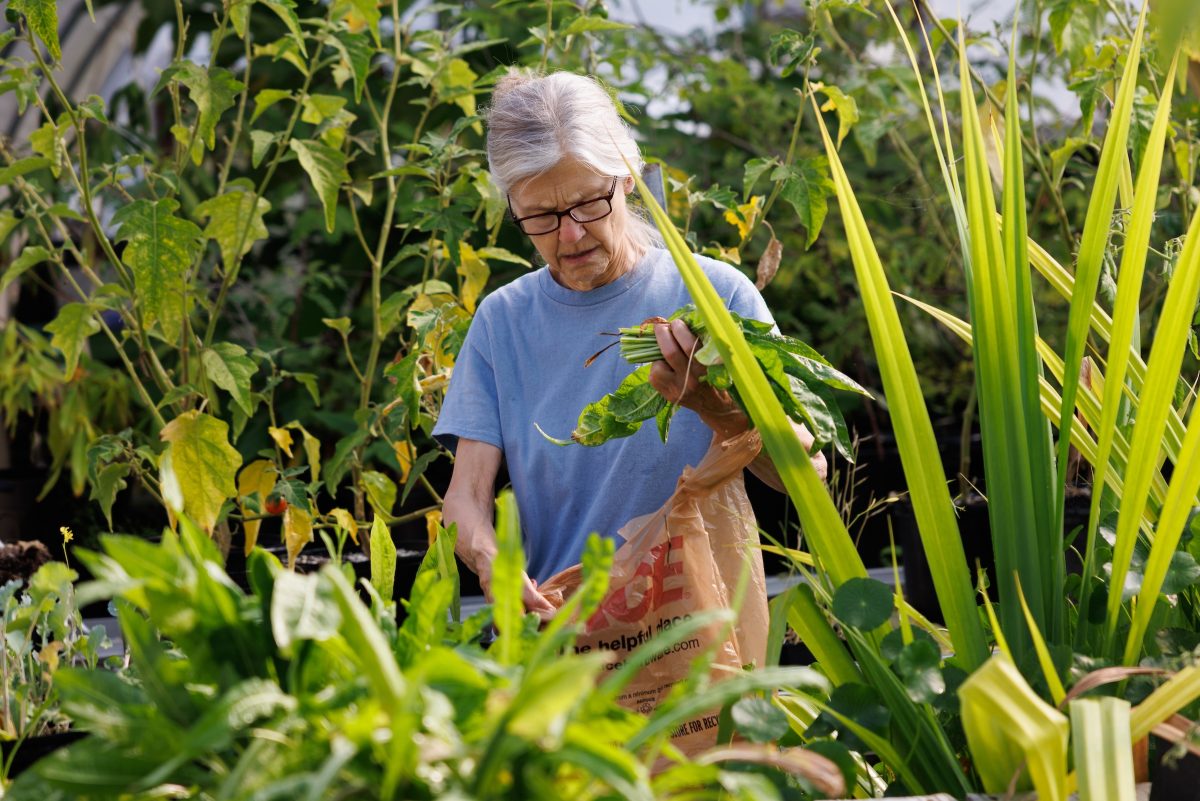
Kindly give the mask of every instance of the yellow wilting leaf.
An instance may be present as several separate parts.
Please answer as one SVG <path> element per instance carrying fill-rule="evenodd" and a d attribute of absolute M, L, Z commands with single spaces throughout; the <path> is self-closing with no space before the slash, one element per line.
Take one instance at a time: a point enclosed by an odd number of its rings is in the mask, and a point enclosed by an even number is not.
<path fill-rule="evenodd" d="M 245 497 L 257 492 L 261 501 L 265 501 L 275 484 L 277 473 L 274 463 L 261 458 L 250 463 L 239 474 L 237 482 L 237 493 L 239 497 Z M 247 556 L 256 545 L 261 522 L 257 519 L 244 521 L 244 551 Z M 238 504 L 243 516 L 251 517 L 254 513 L 243 504 Z"/>
<path fill-rule="evenodd" d="M 286 546 L 288 558 L 288 570 L 294 570 L 295 558 L 306 544 L 313 540 L 312 519 L 308 512 L 290 505 L 284 512 L 283 525 L 284 542 Z"/>
<path fill-rule="evenodd" d="M 746 203 L 738 205 L 736 211 L 728 208 L 724 213 L 724 219 L 737 228 L 742 241 L 744 241 L 758 217 L 761 210 L 763 198 L 759 195 L 755 195 Z"/>
<path fill-rule="evenodd" d="M 237 493 L 234 479 L 243 457 L 228 442 L 228 424 L 194 409 L 177 417 L 165 426 L 159 436 L 169 444 L 159 467 L 164 477 L 164 497 L 170 505 L 174 502 L 171 497 L 177 494 L 176 500 L 182 499 L 182 510 L 207 533 L 211 534 L 223 502 Z"/>
<path fill-rule="evenodd" d="M 431 549 L 437 537 L 442 523 L 442 514 L 441 510 L 433 510 L 425 514 L 427 528 L 428 544 Z"/>
<path fill-rule="evenodd" d="M 462 277 L 461 296 L 462 303 L 468 312 L 474 313 L 478 298 L 483 290 L 490 273 L 490 269 L 487 264 L 476 252 L 472 247 L 464 242 L 460 244 L 460 263 L 457 268 L 458 274 Z"/>
<path fill-rule="evenodd" d="M 415 451 L 410 442 L 405 440 L 395 442 L 393 447 L 400 469 L 400 484 L 405 484 L 409 476 L 415 455 Z"/>
<path fill-rule="evenodd" d="M 297 425 L 303 436 L 303 446 L 310 469 L 311 479 L 314 483 L 320 479 L 321 464 L 321 445 L 320 440 L 309 433 L 303 426 Z"/>
<path fill-rule="evenodd" d="M 453 101 L 463 111 L 464 115 L 469 117 L 476 115 L 476 100 L 471 91 L 478 76 L 470 67 L 466 61 L 460 58 L 453 58 L 448 64 L 439 82 L 439 92 L 453 97 Z M 483 135 L 482 127 L 477 120 L 470 125 L 477 134 Z"/>
<path fill-rule="evenodd" d="M 330 513 L 334 518 L 338 526 L 347 531 L 353 541 L 358 545 L 358 528 L 354 516 L 347 510 L 343 508 L 335 508 Z"/>
<path fill-rule="evenodd" d="M 290 432 L 285 428 L 279 428 L 272 426 L 268 429 L 270 435 L 280 449 L 290 458 L 293 456 L 292 448 L 293 440 Z"/>
<path fill-rule="evenodd" d="M 46 666 L 47 670 L 43 673 L 47 680 L 58 669 L 60 658 L 60 653 L 64 647 L 64 642 L 56 640 L 48 644 L 37 653 L 37 658 L 39 662 Z"/>

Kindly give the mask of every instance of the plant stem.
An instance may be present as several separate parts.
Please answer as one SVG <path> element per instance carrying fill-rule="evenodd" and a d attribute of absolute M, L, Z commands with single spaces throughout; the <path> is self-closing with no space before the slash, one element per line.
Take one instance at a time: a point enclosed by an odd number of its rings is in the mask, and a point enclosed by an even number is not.
<path fill-rule="evenodd" d="M 245 115 L 245 110 L 249 93 L 252 61 L 251 30 L 248 26 L 244 39 L 244 56 L 246 64 L 243 74 L 242 81 L 244 88 L 240 98 L 232 133 L 225 162 L 222 166 L 216 193 L 218 196 L 223 193 L 237 148 L 237 144 L 240 138 Z M 252 208 L 251 215 L 256 210 Z"/>

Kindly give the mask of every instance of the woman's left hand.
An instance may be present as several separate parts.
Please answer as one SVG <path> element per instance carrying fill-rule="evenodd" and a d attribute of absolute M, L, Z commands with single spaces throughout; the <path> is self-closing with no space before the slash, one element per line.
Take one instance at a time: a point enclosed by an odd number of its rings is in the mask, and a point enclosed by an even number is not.
<path fill-rule="evenodd" d="M 731 436 L 745 430 L 749 426 L 746 417 L 726 391 L 716 389 L 700 380 L 706 373 L 707 367 L 693 358 L 700 345 L 699 341 L 683 320 L 679 319 L 654 325 L 656 339 L 664 359 L 652 364 L 648 382 L 667 400 L 696 412 L 707 425 L 723 436 Z"/>

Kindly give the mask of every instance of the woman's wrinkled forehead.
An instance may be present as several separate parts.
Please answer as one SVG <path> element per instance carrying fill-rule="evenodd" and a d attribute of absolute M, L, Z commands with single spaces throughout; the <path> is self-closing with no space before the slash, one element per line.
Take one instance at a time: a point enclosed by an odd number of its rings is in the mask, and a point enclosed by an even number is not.
<path fill-rule="evenodd" d="M 574 158 L 566 158 L 545 171 L 516 182 L 509 193 L 510 202 L 530 211 L 552 210 L 603 195 L 607 192 L 613 177 L 603 174 Z"/>

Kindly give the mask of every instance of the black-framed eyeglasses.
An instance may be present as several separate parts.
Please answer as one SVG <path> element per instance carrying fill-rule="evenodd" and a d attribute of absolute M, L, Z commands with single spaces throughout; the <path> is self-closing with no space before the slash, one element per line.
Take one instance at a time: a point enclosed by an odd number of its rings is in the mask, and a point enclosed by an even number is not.
<path fill-rule="evenodd" d="M 561 211 L 546 212 L 518 218 L 513 210 L 509 198 L 509 212 L 514 222 L 523 233 L 530 236 L 549 234 L 560 228 L 562 217 L 568 216 L 577 223 L 595 222 L 611 214 L 612 208 L 611 200 L 615 194 L 618 178 L 614 177 L 612 185 L 606 195 L 581 202 Z"/>

